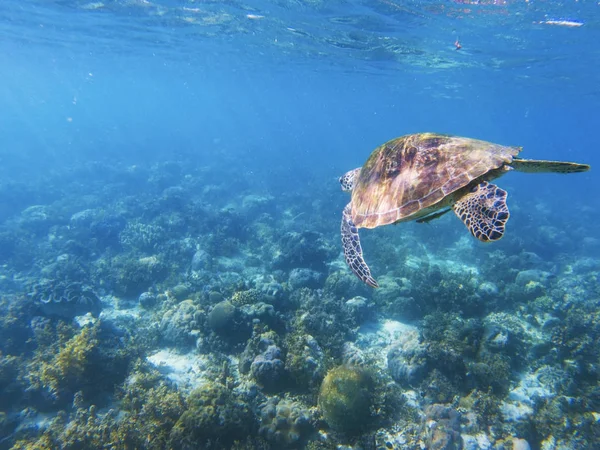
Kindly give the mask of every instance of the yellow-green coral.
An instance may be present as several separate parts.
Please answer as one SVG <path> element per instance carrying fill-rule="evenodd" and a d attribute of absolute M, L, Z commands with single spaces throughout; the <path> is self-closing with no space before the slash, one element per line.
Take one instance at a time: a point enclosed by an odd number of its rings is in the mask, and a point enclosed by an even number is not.
<path fill-rule="evenodd" d="M 194 390 L 187 399 L 187 409 L 181 416 L 173 428 L 171 434 L 171 448 L 202 448 L 205 442 L 215 440 L 221 443 L 230 443 L 237 439 L 242 439 L 249 435 L 254 425 L 249 407 L 242 399 L 237 397 L 232 391 L 220 383 L 208 382 L 207 384 Z"/>
<path fill-rule="evenodd" d="M 326 422 L 333 428 L 340 431 L 353 432 L 360 431 L 369 423 L 371 415 L 370 411 L 373 401 L 374 381 L 370 374 L 362 368 L 345 366 L 338 366 L 328 372 L 321 386 L 318 401 L 319 407 Z"/>
<path fill-rule="evenodd" d="M 48 434 L 45 434 L 35 441 L 25 440 L 19 440 L 12 446 L 11 450 L 47 450 L 53 448 L 55 444 L 54 443 L 51 438 Z"/>
<path fill-rule="evenodd" d="M 171 448 L 168 443 L 171 430 L 185 408 L 184 400 L 175 388 L 166 383 L 155 370 L 148 370 L 139 363 L 133 370 L 134 372 L 122 387 L 122 400 L 120 404 L 121 410 L 118 416 L 113 411 L 100 415 L 94 405 L 87 407 L 81 392 L 75 394 L 72 413 L 68 416 L 65 412 L 60 412 L 43 434 L 19 441 L 13 448 L 23 450 L 32 450 L 58 448 L 67 450 L 104 448 L 125 449 L 142 448 L 152 450 Z"/>
<path fill-rule="evenodd" d="M 170 430 L 183 412 L 185 407 L 181 394 L 174 388 L 166 383 L 158 372 L 154 370 L 147 370 L 139 363 L 132 371 L 133 373 L 124 385 L 121 404 L 122 408 L 130 413 L 132 417 L 136 417 L 137 427 L 146 434 L 152 434 L 152 440 L 155 444 L 162 443 L 160 448 L 166 448 L 166 444 Z"/>
<path fill-rule="evenodd" d="M 291 332 L 286 335 L 285 342 L 285 347 L 287 348 L 286 363 L 286 369 L 297 386 L 304 388 L 313 388 L 318 387 L 324 375 L 326 359 L 323 352 L 316 340 L 310 335 L 304 332 L 299 328 L 293 328 Z"/>
<path fill-rule="evenodd" d="M 178 391 L 164 382 L 156 371 L 140 371 L 141 365 L 134 369 L 134 373 L 124 385 L 124 392 L 121 405 L 128 414 L 128 419 L 119 423 L 120 433 L 130 436 L 130 441 L 135 441 L 144 448 L 153 449 L 160 449 L 169 448 L 168 443 L 170 431 L 179 418 L 185 407 L 183 399 Z"/>
<path fill-rule="evenodd" d="M 259 302 L 261 297 L 260 292 L 256 289 L 248 289 L 250 290 L 237 291 L 232 295 L 231 299 L 231 303 L 237 306 L 245 305 L 250 304 L 255 304 Z"/>
<path fill-rule="evenodd" d="M 77 334 L 70 339 L 48 360 L 46 355 L 42 354 L 37 356 L 42 360 L 38 367 L 33 367 L 30 377 L 32 385 L 37 388 L 46 388 L 54 395 L 59 396 L 61 391 L 70 386 L 78 386 L 82 381 L 86 367 L 89 363 L 88 358 L 91 352 L 98 344 L 97 334 L 98 332 L 98 326 L 92 327 L 85 327 Z"/>

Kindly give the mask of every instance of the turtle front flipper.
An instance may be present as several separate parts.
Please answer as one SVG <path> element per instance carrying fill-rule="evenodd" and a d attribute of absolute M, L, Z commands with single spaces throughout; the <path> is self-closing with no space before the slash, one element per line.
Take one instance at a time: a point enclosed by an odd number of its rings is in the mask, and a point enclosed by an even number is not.
<path fill-rule="evenodd" d="M 506 202 L 507 192 L 494 185 L 487 182 L 482 182 L 461 198 L 453 205 L 453 209 L 456 215 L 460 218 L 470 231 L 473 236 L 483 242 L 487 242 L 499 240 L 503 236 L 505 229 L 505 225 L 510 215 Z"/>
<path fill-rule="evenodd" d="M 379 287 L 378 283 L 372 276 L 369 268 L 364 260 L 361 246 L 358 231 L 351 217 L 351 203 L 344 208 L 341 226 L 341 233 L 345 260 L 348 265 L 355 275 L 368 285 L 375 288 Z"/>

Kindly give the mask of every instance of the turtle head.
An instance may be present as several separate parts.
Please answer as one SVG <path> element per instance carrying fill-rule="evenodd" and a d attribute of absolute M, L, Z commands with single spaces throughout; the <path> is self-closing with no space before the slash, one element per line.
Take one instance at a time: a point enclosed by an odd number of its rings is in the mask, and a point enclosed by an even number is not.
<path fill-rule="evenodd" d="M 361 168 L 360 167 L 347 172 L 341 177 L 339 179 L 340 184 L 343 191 L 352 191 L 353 188 L 360 172 Z"/>

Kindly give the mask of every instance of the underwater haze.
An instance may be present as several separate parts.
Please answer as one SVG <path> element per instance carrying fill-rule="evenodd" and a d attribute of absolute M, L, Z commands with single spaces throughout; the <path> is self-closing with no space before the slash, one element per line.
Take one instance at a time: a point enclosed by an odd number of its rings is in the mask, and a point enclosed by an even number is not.
<path fill-rule="evenodd" d="M 600 223 L 598 131 L 600 104 L 600 3 L 591 1 L 507 1 L 287 0 L 275 1 L 127 0 L 1 0 L 0 13 L 0 449 L 440 449 L 555 450 L 600 448 Z M 395 137 L 423 132 L 450 134 L 523 148 L 520 158 L 589 164 L 590 171 L 569 174 L 512 172 L 493 182 L 506 191 L 510 216 L 502 240 L 485 244 L 477 241 L 453 211 L 431 220 L 359 230 L 364 257 L 380 286 L 375 290 L 362 283 L 346 265 L 340 233 L 343 209 L 354 198 L 340 188 L 339 176 L 364 164 L 374 149 Z"/>

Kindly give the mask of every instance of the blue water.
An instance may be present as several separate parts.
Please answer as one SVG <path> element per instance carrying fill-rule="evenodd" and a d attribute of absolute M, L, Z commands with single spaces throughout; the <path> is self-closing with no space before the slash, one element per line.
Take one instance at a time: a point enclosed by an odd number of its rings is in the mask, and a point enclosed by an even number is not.
<path fill-rule="evenodd" d="M 426 130 L 467 136 L 524 147 L 523 157 L 598 162 L 595 132 L 600 98 L 597 70 L 600 61 L 598 7 L 590 3 L 512 2 L 497 4 L 465 4 L 449 2 L 341 2 L 221 3 L 120 1 L 106 2 L 4 2 L 0 6 L 3 62 L 0 68 L 0 131 L 4 139 L 0 168 L 3 180 L 37 179 L 79 160 L 134 163 L 149 159 L 162 160 L 182 153 L 207 162 L 219 149 L 234 157 L 245 158 L 240 171 L 259 169 L 259 176 L 279 180 L 277 189 L 304 190 L 306 180 L 328 181 L 362 162 L 375 146 L 396 136 Z M 574 177 L 515 175 L 505 181 L 519 198 L 555 200 L 558 221 L 586 206 L 594 210 L 598 181 L 592 172 Z M 583 22 L 581 28 L 540 23 L 551 19 Z M 4 219 L 19 210 L 0 211 Z M 463 46 L 458 52 L 453 45 L 458 38 Z"/>
<path fill-rule="evenodd" d="M 509 255 L 533 251 L 550 264 L 570 263 L 584 257 L 600 258 L 598 238 L 600 178 L 596 175 L 600 162 L 598 139 L 600 95 L 600 5 L 591 1 L 333 1 L 282 1 L 54 0 L 1 0 L 0 11 L 0 231 L 9 230 L 29 206 L 60 204 L 63 223 L 74 213 L 90 207 L 124 212 L 120 197 L 148 199 L 154 195 L 132 178 L 121 182 L 121 175 L 134 166 L 147 169 L 170 160 L 181 164 L 181 179 L 193 180 L 197 192 L 210 185 L 222 186 L 205 204 L 206 210 L 218 210 L 234 203 L 241 192 L 272 196 L 280 216 L 288 208 L 298 220 L 283 231 L 317 231 L 334 246 L 338 246 L 340 213 L 349 198 L 339 190 L 336 177 L 361 164 L 375 147 L 396 136 L 425 131 L 447 133 L 523 147 L 523 158 L 568 160 L 592 165 L 590 172 L 572 175 L 510 173 L 497 183 L 508 191 L 512 216 L 505 239 L 494 247 L 481 247 L 464 261 L 474 263 L 498 248 Z M 401 238 L 407 229 L 415 238 L 410 248 L 446 253 L 467 233 L 459 221 L 447 217 L 428 226 L 409 224 L 375 230 L 363 241 L 375 268 L 384 274 L 389 260 L 378 254 L 376 242 Z M 36 254 L 28 254 L 25 262 L 5 248 L 10 256 L 0 258 L 8 273 L 32 273 Z M 49 238 L 44 234 L 33 241 L 48 259 Z M 542 230 L 542 225 L 559 231 L 560 242 Z"/>

